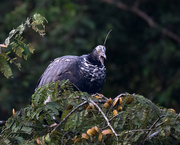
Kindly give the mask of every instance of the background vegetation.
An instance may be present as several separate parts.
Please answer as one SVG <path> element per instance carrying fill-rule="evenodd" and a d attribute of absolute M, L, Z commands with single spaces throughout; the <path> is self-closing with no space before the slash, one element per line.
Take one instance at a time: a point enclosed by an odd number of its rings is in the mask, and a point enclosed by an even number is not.
<path fill-rule="evenodd" d="M 122 92 L 137 93 L 146 96 L 158 104 L 168 107 L 172 107 L 179 111 L 180 75 L 179 63 L 180 61 L 180 51 L 179 47 L 180 41 L 180 31 L 179 29 L 180 19 L 179 15 L 180 11 L 179 7 L 180 1 L 161 0 L 157 1 L 153 0 L 123 0 L 119 1 L 107 0 L 91 1 L 79 0 L 72 1 L 68 0 L 46 0 L 42 1 L 34 0 L 12 0 L 0 1 L 1 8 L 0 11 L 0 43 L 2 44 L 12 29 L 15 28 L 25 21 L 27 17 L 34 15 L 37 12 L 46 18 L 48 22 L 46 25 L 46 34 L 43 38 L 30 29 L 27 29 L 23 36 L 26 41 L 30 42 L 36 49 L 34 54 L 30 54 L 27 61 L 19 59 L 22 64 L 21 72 L 13 64 L 13 78 L 7 79 L 1 74 L 0 85 L 0 120 L 5 120 L 12 115 L 12 108 L 19 109 L 30 103 L 30 98 L 33 93 L 39 78 L 51 60 L 57 57 L 68 54 L 75 55 L 80 55 L 90 52 L 96 46 L 103 43 L 107 32 L 111 29 L 113 29 L 106 43 L 107 51 L 107 59 L 105 63 L 107 68 L 107 80 L 102 93 L 108 98 L 116 96 Z"/>

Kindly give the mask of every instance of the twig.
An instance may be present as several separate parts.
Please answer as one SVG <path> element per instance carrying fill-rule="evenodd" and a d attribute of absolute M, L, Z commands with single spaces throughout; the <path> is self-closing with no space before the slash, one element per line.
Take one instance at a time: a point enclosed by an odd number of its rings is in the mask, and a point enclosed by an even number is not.
<path fill-rule="evenodd" d="M 0 132 L 0 137 L 2 133 L 6 130 L 8 129 L 6 128 L 4 129 Z M 7 122 L 6 120 L 5 122 Z M 2 120 L 2 122 L 3 122 L 3 121 Z"/>
<path fill-rule="evenodd" d="M 159 135 L 157 134 L 161 131 L 159 130 L 155 132 L 150 135 L 149 138 L 153 138 L 154 136 Z M 160 123 L 154 128 L 157 128 L 165 123 L 167 121 L 164 121 Z"/>
<path fill-rule="evenodd" d="M 150 130 L 145 133 L 147 134 L 145 134 L 143 139 L 142 140 L 141 144 L 144 144 L 146 138 L 152 129 L 153 128 L 154 128 L 156 124 L 160 121 L 160 119 L 164 117 L 166 115 L 163 115 L 161 116 L 153 123 L 149 129 Z"/>
<path fill-rule="evenodd" d="M 110 99 L 101 94 L 97 93 L 95 94 L 92 95 L 94 98 L 96 95 L 101 97 L 102 98 L 106 100 Z"/>
<path fill-rule="evenodd" d="M 63 145 L 64 143 L 63 144 L 63 139 L 69 132 L 69 131 L 65 133 L 64 133 L 61 140 L 61 144 Z"/>
<path fill-rule="evenodd" d="M 167 121 L 164 121 L 160 123 L 155 127 L 157 128 L 165 123 Z"/>
<path fill-rule="evenodd" d="M 73 109 L 61 122 L 57 124 L 57 126 L 52 130 L 51 135 L 64 121 L 68 119 L 69 116 L 73 113 L 79 108 L 88 102 L 86 101 L 84 101 L 84 102 L 80 104 L 77 106 L 75 106 L 77 107 Z"/>
<path fill-rule="evenodd" d="M 102 103 L 106 103 L 107 100 L 95 100 L 95 102 Z"/>
<path fill-rule="evenodd" d="M 171 137 L 178 142 L 178 136 L 177 136 L 174 134 L 170 134 Z"/>
<path fill-rule="evenodd" d="M 135 132 L 146 131 L 151 131 L 153 129 L 137 129 L 133 130 L 129 130 L 124 133 L 127 133 Z"/>
<path fill-rule="evenodd" d="M 107 124 L 110 128 L 116 137 L 117 137 L 117 134 L 111 125 L 108 119 L 102 110 L 94 101 L 90 99 L 90 101 L 93 105 L 97 107 L 99 111 L 103 116 L 106 121 Z"/>
<path fill-rule="evenodd" d="M 9 136 L 13 133 L 11 132 L 9 132 L 6 136 L 6 137 L 1 140 L 0 141 L 0 145 L 1 145 L 5 144 L 3 143 L 8 137 Z M 1 133 L 6 130 L 8 129 L 4 129 Z"/>
<path fill-rule="evenodd" d="M 157 134 L 161 131 L 159 130 L 155 132 L 150 135 L 149 138 L 151 138 L 151 139 L 157 135 L 159 135 Z"/>
<path fill-rule="evenodd" d="M 106 103 L 107 100 L 94 100 L 94 102 L 101 103 Z M 82 97 L 82 100 L 86 101 L 87 99 L 84 97 Z M 79 98 L 79 96 L 76 97 Z"/>
<path fill-rule="evenodd" d="M 127 11 L 131 12 L 135 14 L 141 18 L 148 23 L 149 26 L 153 28 L 159 29 L 161 32 L 163 34 L 178 42 L 179 44 L 180 42 L 180 37 L 178 35 L 171 31 L 166 28 L 163 27 L 158 24 L 147 14 L 138 8 L 139 3 L 137 2 L 135 2 L 133 6 L 129 6 L 119 1 L 109 0 L 100 0 L 106 3 L 114 5 L 119 8 L 125 11 Z"/>
<path fill-rule="evenodd" d="M 114 116 L 108 120 L 110 121 L 109 122 L 115 118 L 120 114 L 123 112 L 120 112 Z"/>
<path fill-rule="evenodd" d="M 122 93 L 118 95 L 118 96 L 114 98 L 115 101 L 117 97 L 118 98 L 122 96 L 129 95 L 129 93 L 125 93 L 127 92 L 123 93 Z"/>

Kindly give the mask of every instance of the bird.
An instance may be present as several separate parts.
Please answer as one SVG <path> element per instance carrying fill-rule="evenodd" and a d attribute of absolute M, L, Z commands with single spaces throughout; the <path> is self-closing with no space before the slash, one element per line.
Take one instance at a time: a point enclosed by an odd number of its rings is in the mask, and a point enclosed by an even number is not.
<path fill-rule="evenodd" d="M 79 56 L 66 55 L 66 56 L 59 57 L 53 60 L 49 65 L 41 76 L 39 80 L 37 85 L 36 90 L 44 85 L 54 81 L 68 80 L 80 90 L 80 91 L 89 93 L 90 94 L 94 94 L 99 93 L 101 92 L 105 82 L 106 76 L 106 69 L 104 63 L 104 59 L 106 59 L 106 47 L 103 45 L 98 45 L 93 49 L 91 53 Z"/>

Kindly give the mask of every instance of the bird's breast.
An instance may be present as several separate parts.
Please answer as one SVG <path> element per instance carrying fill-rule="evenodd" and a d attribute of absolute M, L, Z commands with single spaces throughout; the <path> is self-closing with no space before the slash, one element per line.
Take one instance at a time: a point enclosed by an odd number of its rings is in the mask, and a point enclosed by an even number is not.
<path fill-rule="evenodd" d="M 83 63 L 82 61 L 80 68 L 80 74 L 84 79 L 90 81 L 88 82 L 93 82 L 95 81 L 100 82 L 100 80 L 104 80 L 105 78 L 106 73 L 104 72 L 106 71 L 105 66 L 102 66 L 100 67 L 96 65 L 88 64 L 87 62 Z"/>

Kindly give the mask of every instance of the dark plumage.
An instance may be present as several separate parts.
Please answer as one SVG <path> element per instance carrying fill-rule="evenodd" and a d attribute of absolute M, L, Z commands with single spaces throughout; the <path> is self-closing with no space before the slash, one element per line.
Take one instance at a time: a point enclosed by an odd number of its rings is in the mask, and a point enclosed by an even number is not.
<path fill-rule="evenodd" d="M 38 88 L 53 81 L 55 81 L 67 79 L 82 91 L 85 92 L 91 93 L 91 94 L 95 93 L 99 93 L 102 89 L 105 81 L 106 73 L 106 69 L 104 65 L 104 57 L 106 60 L 106 55 L 105 53 L 106 49 L 103 45 L 99 45 L 89 54 L 80 56 L 64 56 L 57 58 L 52 62 L 49 65 L 45 71 L 42 75 L 38 83 L 37 89 Z"/>

